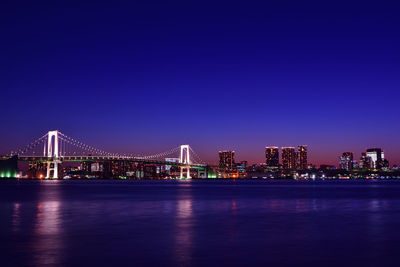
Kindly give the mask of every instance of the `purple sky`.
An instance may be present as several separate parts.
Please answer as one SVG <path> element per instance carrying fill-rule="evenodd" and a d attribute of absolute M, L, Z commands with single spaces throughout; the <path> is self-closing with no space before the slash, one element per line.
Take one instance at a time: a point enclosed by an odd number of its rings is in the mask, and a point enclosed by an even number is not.
<path fill-rule="evenodd" d="M 188 142 L 205 161 L 216 162 L 218 149 L 234 149 L 238 160 L 264 162 L 264 149 L 266 145 L 285 146 L 309 145 L 309 162 L 337 164 L 337 158 L 343 151 L 353 151 L 357 160 L 366 147 L 382 147 L 391 164 L 400 164 L 399 118 L 400 76 L 400 27 L 399 6 L 364 2 L 362 6 L 351 2 L 330 4 L 315 2 L 265 4 L 265 2 L 192 2 L 186 1 L 158 3 L 147 1 L 140 3 L 87 3 L 81 2 L 66 7 L 56 3 L 43 4 L 34 2 L 10 4 L 1 10 L 2 33 L 1 52 L 1 108 L 0 154 L 4 154 L 33 140 L 52 129 L 58 129 L 70 136 L 96 147 L 115 152 L 151 153 L 164 151 Z"/>

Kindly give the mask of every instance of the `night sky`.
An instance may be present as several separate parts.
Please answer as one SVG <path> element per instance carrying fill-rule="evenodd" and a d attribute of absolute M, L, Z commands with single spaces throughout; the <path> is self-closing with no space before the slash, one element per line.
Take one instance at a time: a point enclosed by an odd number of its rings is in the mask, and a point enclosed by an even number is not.
<path fill-rule="evenodd" d="M 75 3 L 55 1 L 38 3 L 14 1 L 2 7 L 0 17 L 1 37 L 0 84 L 1 88 L 0 143 L 0 154 L 4 154 L 41 136 L 49 130 L 57 129 L 90 145 L 113 152 L 155 153 L 188 143 L 205 161 L 216 162 L 218 150 L 231 149 L 236 150 L 236 159 L 257 162 L 264 162 L 264 149 L 266 145 L 285 146 L 309 145 L 309 160 L 316 164 L 326 163 L 337 164 L 339 154 L 345 151 L 353 151 L 357 160 L 367 147 L 382 147 L 391 165 L 400 163 L 399 117 L 400 85 L 400 7 L 380 2 L 332 3 L 274 1 L 272 5 L 265 2 L 199 1 L 164 1 L 160 3 L 148 1 Z"/>

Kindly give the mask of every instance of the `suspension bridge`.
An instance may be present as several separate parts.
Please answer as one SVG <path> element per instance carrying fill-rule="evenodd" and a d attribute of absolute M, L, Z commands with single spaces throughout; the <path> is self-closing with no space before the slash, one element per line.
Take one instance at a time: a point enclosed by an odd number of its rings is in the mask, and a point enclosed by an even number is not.
<path fill-rule="evenodd" d="M 191 147 L 187 144 L 178 146 L 167 151 L 151 155 L 140 155 L 120 153 L 114 153 L 105 151 L 86 144 L 68 136 L 57 130 L 48 132 L 39 138 L 27 145 L 15 151 L 11 151 L 10 156 L 18 156 L 18 161 L 27 162 L 38 162 L 43 163 L 46 169 L 46 178 L 51 178 L 55 179 L 59 178 L 60 165 L 64 162 L 109 162 L 113 163 L 118 162 L 142 164 L 149 164 L 175 166 L 179 168 L 180 172 L 179 178 L 184 179 L 188 179 L 192 178 L 191 174 L 191 170 L 196 169 L 196 170 L 206 172 L 208 165 L 204 162 L 201 159 Z"/>

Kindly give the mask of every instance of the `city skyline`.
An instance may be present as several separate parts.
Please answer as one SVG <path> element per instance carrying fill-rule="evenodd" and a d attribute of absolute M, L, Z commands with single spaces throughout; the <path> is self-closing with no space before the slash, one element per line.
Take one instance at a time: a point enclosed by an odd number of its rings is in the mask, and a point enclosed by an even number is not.
<path fill-rule="evenodd" d="M 0 154 L 8 154 L 15 144 L 24 144 L 50 129 L 60 129 L 72 136 L 81 136 L 84 142 L 108 151 L 144 153 L 158 152 L 180 144 L 190 143 L 206 161 L 217 163 L 216 150 L 235 150 L 237 158 L 256 163 L 264 162 L 264 148 L 270 144 L 280 147 L 307 144 L 309 148 L 308 161 L 318 165 L 325 164 L 338 165 L 337 158 L 345 151 L 352 151 L 357 157 L 369 147 L 383 147 L 391 164 L 400 164 L 400 150 L 397 100 L 400 96 L 398 75 L 400 35 L 396 34 L 400 26 L 396 9 L 389 5 L 378 8 L 371 4 L 352 4 L 308 2 L 294 4 L 289 8 L 283 3 L 252 5 L 213 3 L 213 8 L 197 3 L 133 3 L 125 5 L 79 3 L 79 8 L 65 8 L 61 3 L 26 5 L 7 4 L 2 11 L 3 29 L 8 39 L 0 44 L 4 54 L 2 62 L 2 107 L 7 116 L 0 116 Z"/>
<path fill-rule="evenodd" d="M 318 167 L 322 165 L 333 166 L 343 169 L 349 170 L 361 168 L 378 169 L 385 167 L 400 166 L 397 162 L 392 160 L 388 161 L 388 156 L 385 157 L 385 149 L 379 148 L 367 148 L 359 153 L 361 157 L 357 158 L 357 153 L 349 152 L 343 152 L 338 156 L 339 160 L 333 163 L 326 162 L 318 163 L 309 160 L 309 154 L 308 145 L 297 145 L 297 152 L 294 146 L 266 146 L 264 152 L 264 157 L 262 161 L 250 161 L 246 158 L 237 158 L 238 165 L 242 162 L 253 164 L 265 165 L 269 167 L 281 167 L 284 169 L 305 169 L 314 166 Z M 141 157 L 140 153 L 129 151 L 116 151 L 111 150 L 107 151 L 87 144 L 82 143 L 69 137 L 57 130 L 55 131 L 50 131 L 45 135 L 29 144 L 25 144 L 25 148 L 31 150 L 31 144 L 37 143 L 45 137 L 53 135 L 60 135 L 68 140 L 74 140 L 79 146 L 88 147 L 105 155 L 120 155 L 124 157 Z M 204 163 L 214 165 L 227 170 L 233 169 L 236 163 L 234 159 L 236 154 L 235 150 L 219 150 L 217 160 L 204 160 L 200 158 Z M 17 148 L 14 144 L 15 149 L 0 155 L 1 156 L 6 156 L 20 153 L 22 147 Z M 229 161 L 223 160 L 225 168 L 221 166 L 221 157 L 224 158 L 227 156 L 232 159 Z M 80 155 L 91 155 L 91 152 L 86 152 L 90 154 L 84 153 Z M 43 152 L 37 151 L 39 157 Z M 167 157 L 164 159 L 168 161 L 172 159 Z M 165 152 L 156 151 L 161 155 Z M 62 145 L 59 143 L 60 149 L 62 152 Z M 46 153 L 46 144 L 43 154 Z M 185 147 L 190 145 L 179 145 Z M 39 146 L 39 150 L 43 150 Z M 141 155 L 147 155 L 145 153 Z M 199 156 L 196 152 L 196 156 Z"/>
<path fill-rule="evenodd" d="M 394 266 L 398 260 L 400 184 L 400 108 L 400 4 L 394 1 L 225 1 L 152 1 L 22 1 L 2 1 L 0 12 L 1 43 L 0 78 L 0 202 L 2 249 L 2 266 L 239 266 Z"/>

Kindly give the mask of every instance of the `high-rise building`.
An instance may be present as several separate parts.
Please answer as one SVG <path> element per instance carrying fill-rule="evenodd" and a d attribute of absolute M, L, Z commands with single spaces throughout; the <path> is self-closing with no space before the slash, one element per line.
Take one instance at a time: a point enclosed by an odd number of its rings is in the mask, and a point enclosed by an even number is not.
<path fill-rule="evenodd" d="M 359 162 L 358 162 L 354 160 L 353 161 L 353 169 L 359 169 L 360 167 Z"/>
<path fill-rule="evenodd" d="M 371 148 L 366 150 L 366 155 L 371 158 L 371 167 L 375 169 L 380 169 L 385 158 L 384 155 L 384 153 L 381 148 Z"/>
<path fill-rule="evenodd" d="M 229 172 L 231 172 L 235 170 L 235 168 L 234 151 L 219 151 L 219 167 L 220 171 Z"/>
<path fill-rule="evenodd" d="M 296 155 L 295 148 L 293 147 L 282 147 L 282 168 L 286 170 L 295 169 L 296 167 Z"/>
<path fill-rule="evenodd" d="M 297 159 L 297 168 L 301 170 L 303 170 L 307 169 L 307 146 L 305 145 L 300 145 L 298 146 Z"/>
<path fill-rule="evenodd" d="M 277 147 L 271 146 L 273 147 L 266 147 L 265 150 L 266 163 L 267 167 L 279 167 L 279 148 Z"/>
<path fill-rule="evenodd" d="M 361 155 L 359 166 L 362 169 L 371 169 L 372 165 L 372 162 L 371 157 L 367 156 L 367 153 L 365 152 L 364 151 Z"/>
<path fill-rule="evenodd" d="M 340 169 L 346 170 L 349 171 L 353 169 L 353 153 L 351 152 L 344 152 L 340 158 L 339 156 L 339 165 Z"/>

